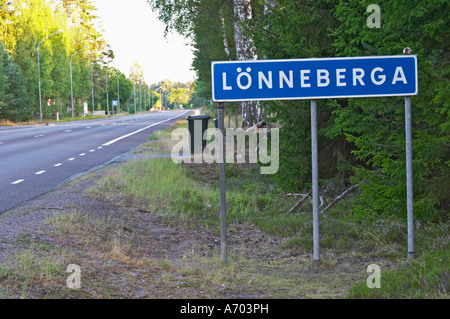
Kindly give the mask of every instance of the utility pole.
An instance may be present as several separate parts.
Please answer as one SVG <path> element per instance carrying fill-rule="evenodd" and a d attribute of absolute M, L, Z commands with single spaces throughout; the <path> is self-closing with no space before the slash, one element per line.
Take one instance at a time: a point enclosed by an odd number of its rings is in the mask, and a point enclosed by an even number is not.
<path fill-rule="evenodd" d="M 93 72 L 93 68 L 95 64 L 95 63 L 96 62 L 92 63 L 91 70 L 91 75 L 92 91 L 92 104 L 93 114 L 93 118 L 95 118 L 95 106 L 94 89 L 94 85 Z"/>
<path fill-rule="evenodd" d="M 73 89 L 72 72 L 72 58 L 77 54 L 87 48 L 88 47 L 83 47 L 85 48 L 81 49 L 73 54 L 71 55 L 70 62 L 70 73 L 71 91 L 71 100 L 72 114 L 72 118 L 74 118 L 74 111 L 73 94 Z"/>
<path fill-rule="evenodd" d="M 140 112 L 142 112 L 142 83 L 139 84 L 140 90 L 140 99 L 139 97 L 140 105 Z"/>
<path fill-rule="evenodd" d="M 136 83 L 134 81 L 133 85 L 134 97 L 134 112 L 136 115 L 136 91 L 135 87 Z"/>
<path fill-rule="evenodd" d="M 123 74 L 119 74 L 117 77 L 117 81 L 118 95 L 118 107 L 117 114 L 121 113 L 120 112 L 120 92 L 119 77 Z"/>
<path fill-rule="evenodd" d="M 144 111 L 147 111 L 147 88 L 145 85 L 144 90 Z"/>
<path fill-rule="evenodd" d="M 109 99 L 108 84 L 108 71 L 106 71 L 106 92 L 107 106 L 107 110 L 108 116 L 110 115 L 109 108 Z"/>

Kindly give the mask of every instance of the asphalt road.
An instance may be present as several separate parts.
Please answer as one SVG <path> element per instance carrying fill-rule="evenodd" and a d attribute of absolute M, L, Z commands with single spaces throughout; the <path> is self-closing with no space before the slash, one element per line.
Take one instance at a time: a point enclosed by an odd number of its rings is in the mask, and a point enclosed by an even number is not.
<path fill-rule="evenodd" d="M 168 112 L 156 112 L 144 114 L 85 121 L 77 121 L 46 126 L 42 125 L 30 127 L 0 127 L 0 213 L 42 194 L 75 177 L 99 167 L 147 142 L 153 131 L 164 129 L 169 125 L 179 119 L 186 117 L 191 111 L 172 111 Z"/>

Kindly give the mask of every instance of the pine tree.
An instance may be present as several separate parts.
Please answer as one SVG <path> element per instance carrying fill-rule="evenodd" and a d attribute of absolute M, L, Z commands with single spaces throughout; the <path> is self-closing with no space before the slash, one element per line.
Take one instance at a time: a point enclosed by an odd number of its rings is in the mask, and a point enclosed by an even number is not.
<path fill-rule="evenodd" d="M 31 110 L 29 106 L 29 102 L 26 91 L 26 78 L 21 74 L 20 69 L 9 56 L 5 50 L 3 44 L 0 43 L 0 73 L 2 74 L 0 77 L 0 95 L 1 93 L 0 104 L 1 108 L 0 113 L 0 118 L 16 122 L 25 121 L 31 119 Z"/>
<path fill-rule="evenodd" d="M 337 52 L 341 56 L 364 55 L 400 55 L 405 47 L 410 47 L 418 55 L 419 67 L 419 95 L 412 98 L 413 110 L 413 139 L 415 215 L 417 219 L 448 218 L 450 199 L 448 188 L 450 172 L 450 151 L 448 147 L 450 140 L 450 87 L 449 83 L 450 69 L 450 50 L 448 36 L 450 29 L 448 12 L 449 6 L 448 1 L 442 0 L 426 2 L 415 0 L 405 2 L 390 0 L 384 0 L 377 3 L 382 9 L 381 29 L 369 29 L 365 23 L 369 14 L 361 14 L 372 3 L 368 1 L 351 1 L 337 4 L 336 16 L 341 23 L 334 33 Z M 355 208 L 356 213 L 362 216 L 385 213 L 398 215 L 405 218 L 406 204 L 405 142 L 404 121 L 404 98 L 399 98 L 349 100 L 348 106 L 335 109 L 335 124 L 329 135 L 342 134 L 358 148 L 352 153 L 366 164 L 355 168 L 355 184 L 362 180 L 371 181 L 362 185 L 362 193 Z"/>

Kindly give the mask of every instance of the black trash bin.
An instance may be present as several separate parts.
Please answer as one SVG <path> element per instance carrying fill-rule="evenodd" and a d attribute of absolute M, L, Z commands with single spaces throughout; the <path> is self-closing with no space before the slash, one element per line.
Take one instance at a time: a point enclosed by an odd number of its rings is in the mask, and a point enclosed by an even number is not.
<path fill-rule="evenodd" d="M 208 128 L 209 122 L 211 117 L 207 115 L 199 115 L 197 116 L 189 116 L 186 118 L 188 121 L 188 128 L 190 135 L 190 144 L 191 154 L 202 152 L 206 146 L 207 141 L 203 139 L 204 134 Z M 195 136 L 195 125 L 201 125 L 201 136 Z"/>

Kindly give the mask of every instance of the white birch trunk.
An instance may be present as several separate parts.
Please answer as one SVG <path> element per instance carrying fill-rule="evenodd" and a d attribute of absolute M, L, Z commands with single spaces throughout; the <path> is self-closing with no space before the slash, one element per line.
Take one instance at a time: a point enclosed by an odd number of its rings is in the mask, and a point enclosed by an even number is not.
<path fill-rule="evenodd" d="M 227 60 L 231 60 L 231 57 L 229 48 L 229 44 L 226 36 L 225 27 L 225 19 L 222 17 L 222 26 L 223 40 L 224 48 L 226 55 Z M 222 16 L 224 15 L 220 15 Z"/>
<path fill-rule="evenodd" d="M 256 52 L 256 48 L 253 43 L 252 39 L 246 36 L 242 27 L 242 25 L 248 20 L 252 19 L 252 5 L 250 0 L 234 0 L 234 32 L 236 48 L 236 54 L 237 60 L 243 61 L 246 60 L 256 60 L 258 57 Z M 257 102 L 240 102 L 243 120 L 242 127 L 251 127 L 258 121 L 258 114 L 262 114 L 261 109 L 258 113 L 259 103 Z"/>
<path fill-rule="evenodd" d="M 275 10 L 276 8 L 276 0 L 265 0 L 264 5 L 264 13 L 265 15 L 269 14 Z M 257 121 L 260 122 L 261 122 L 266 119 L 266 114 L 265 116 L 264 108 L 258 105 L 258 112 Z M 263 29 L 268 30 L 270 27 L 270 25 L 266 25 Z M 265 60 L 267 59 L 267 56 L 263 56 L 262 59 Z M 269 126 L 270 128 L 270 123 Z"/>

